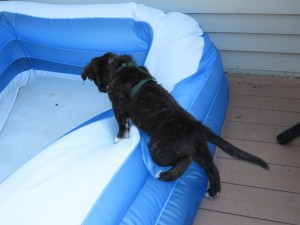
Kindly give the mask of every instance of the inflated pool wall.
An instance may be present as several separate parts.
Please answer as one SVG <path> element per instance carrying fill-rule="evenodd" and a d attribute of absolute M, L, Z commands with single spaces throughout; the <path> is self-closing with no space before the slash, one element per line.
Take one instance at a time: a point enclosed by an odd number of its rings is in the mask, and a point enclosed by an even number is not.
<path fill-rule="evenodd" d="M 113 52 L 119 54 L 130 54 L 139 65 L 145 65 L 161 84 L 170 91 L 177 101 L 196 118 L 212 128 L 216 133 L 220 133 L 226 112 L 228 101 L 228 87 L 220 56 L 217 49 L 200 27 L 194 20 L 180 13 L 172 13 L 166 14 L 159 10 L 132 3 L 95 6 L 61 6 L 37 4 L 20 5 L 11 3 L 4 6 L 5 10 L 0 12 L 0 93 L 0 130 L 4 126 L 15 101 L 19 89 L 26 84 L 26 78 L 19 76 L 23 71 L 46 71 L 79 76 L 88 62 L 94 57 L 99 56 L 107 52 Z M 148 136 L 140 131 L 140 142 L 137 148 L 128 160 L 140 165 L 139 173 L 133 169 L 120 169 L 93 207 L 82 223 L 87 224 L 101 223 L 106 224 L 127 224 L 131 222 L 148 224 L 143 218 L 149 218 L 149 224 L 174 224 L 174 220 L 180 224 L 191 224 L 196 215 L 197 211 L 207 187 L 207 178 L 204 172 L 197 164 L 193 163 L 183 177 L 174 183 L 166 183 L 155 181 L 154 177 L 160 168 L 154 165 L 147 151 Z M 99 115 L 74 128 L 73 132 L 90 124 L 113 115 L 111 111 Z M 123 179 L 123 183 L 133 183 L 134 187 L 124 187 L 124 191 L 118 189 L 118 181 Z M 212 154 L 215 155 L 215 146 L 209 145 Z M 137 177 L 127 177 L 128 170 Z M 152 198 L 164 194 L 163 200 Z M 120 205 L 118 197 L 127 199 Z M 159 202 L 159 209 L 153 206 Z M 126 196 L 127 188 L 131 194 Z M 131 165 L 128 161 L 124 166 Z"/>

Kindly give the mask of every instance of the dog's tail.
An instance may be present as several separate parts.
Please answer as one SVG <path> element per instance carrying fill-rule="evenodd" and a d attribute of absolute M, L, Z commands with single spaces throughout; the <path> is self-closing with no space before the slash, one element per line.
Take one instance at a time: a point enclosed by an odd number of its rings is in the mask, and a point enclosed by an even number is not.
<path fill-rule="evenodd" d="M 207 141 L 212 143 L 216 145 L 225 152 L 231 156 L 238 159 L 252 163 L 257 165 L 267 170 L 269 170 L 269 166 L 268 165 L 265 161 L 260 158 L 256 156 L 246 152 L 236 147 L 225 140 L 216 134 L 214 132 L 204 125 L 200 123 L 201 127 L 201 130 L 204 131 L 205 136 Z"/>

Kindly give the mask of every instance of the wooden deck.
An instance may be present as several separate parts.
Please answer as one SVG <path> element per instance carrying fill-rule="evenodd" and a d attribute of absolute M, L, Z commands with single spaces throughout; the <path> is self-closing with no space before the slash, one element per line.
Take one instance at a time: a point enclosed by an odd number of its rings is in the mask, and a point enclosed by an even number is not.
<path fill-rule="evenodd" d="M 222 190 L 220 196 L 214 200 L 204 199 L 198 212 L 194 225 L 281 225 L 285 224 L 300 225 L 300 137 L 285 146 L 277 144 L 276 138 L 278 134 L 300 122 L 300 78 L 289 78 L 264 76 L 228 75 L 230 87 L 230 102 L 222 136 L 235 145 L 266 160 L 270 166 L 270 171 L 265 171 L 255 166 L 234 159 L 219 150 L 216 163 L 219 169 L 222 183 Z"/>

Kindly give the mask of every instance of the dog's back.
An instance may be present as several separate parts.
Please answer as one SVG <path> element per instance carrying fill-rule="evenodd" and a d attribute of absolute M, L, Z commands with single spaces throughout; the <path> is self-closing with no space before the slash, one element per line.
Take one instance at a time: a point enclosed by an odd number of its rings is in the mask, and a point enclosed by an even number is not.
<path fill-rule="evenodd" d="M 149 79 L 150 75 L 146 68 L 137 66 L 131 62 L 131 57 L 127 55 L 119 56 L 107 52 L 104 56 L 93 59 L 87 67 L 82 75 L 83 79 L 89 78 L 94 81 L 100 91 L 108 92 L 119 127 L 119 132 L 116 138 L 117 142 L 126 137 L 129 130 L 129 126 L 128 117 L 136 124 L 136 126 L 146 132 L 151 138 L 149 145 L 150 153 L 153 159 L 158 165 L 165 166 L 173 166 L 170 170 L 160 173 L 159 179 L 166 181 L 171 181 L 180 177 L 192 162 L 193 159 L 204 169 L 208 176 L 210 183 L 210 187 L 208 190 L 209 196 L 214 197 L 219 193 L 221 188 L 218 170 L 208 149 L 207 142 L 211 142 L 217 145 L 227 153 L 236 158 L 253 163 L 266 169 L 269 168 L 266 162 L 259 158 L 243 151 L 232 145 L 217 135 L 204 125 L 195 119 L 177 103 L 175 99 L 160 85 L 155 82 L 155 79 Z M 98 67 L 95 63 L 98 64 L 103 66 Z"/>

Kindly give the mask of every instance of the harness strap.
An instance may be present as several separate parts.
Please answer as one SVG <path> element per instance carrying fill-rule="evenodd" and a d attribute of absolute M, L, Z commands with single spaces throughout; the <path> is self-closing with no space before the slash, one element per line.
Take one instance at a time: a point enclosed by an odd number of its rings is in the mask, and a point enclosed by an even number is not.
<path fill-rule="evenodd" d="M 150 81 L 152 81 L 156 82 L 156 81 L 153 77 L 150 77 L 143 79 L 138 82 L 132 89 L 130 94 L 131 100 L 143 85 Z"/>
<path fill-rule="evenodd" d="M 138 69 L 146 74 L 147 74 L 147 78 L 141 80 L 135 85 L 134 86 L 131 91 L 130 95 L 131 99 L 133 98 L 143 85 L 150 81 L 157 83 L 156 79 L 148 72 L 147 72 L 139 67 L 136 63 L 135 61 L 131 61 L 127 63 L 122 63 L 120 67 L 117 69 L 117 73 L 118 72 L 124 68 L 129 67 L 134 67 L 138 68 Z"/>

